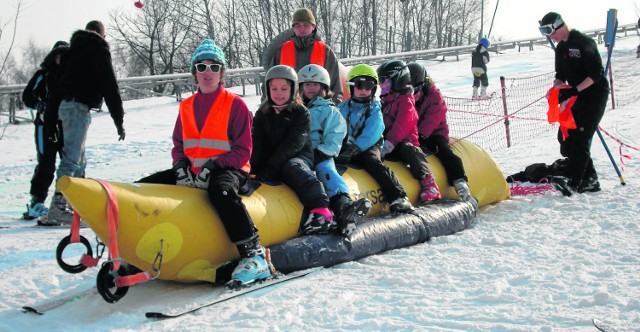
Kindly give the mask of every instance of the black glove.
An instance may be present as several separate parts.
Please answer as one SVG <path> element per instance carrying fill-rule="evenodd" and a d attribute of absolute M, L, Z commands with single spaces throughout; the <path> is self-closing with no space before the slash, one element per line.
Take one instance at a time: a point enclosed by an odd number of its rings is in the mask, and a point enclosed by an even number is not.
<path fill-rule="evenodd" d="M 344 146 L 340 154 L 336 157 L 335 162 L 339 164 L 345 164 L 349 163 L 352 158 L 360 152 L 359 148 L 354 144 L 346 144 L 348 145 Z"/>
<path fill-rule="evenodd" d="M 178 161 L 172 168 L 176 175 L 176 184 L 182 186 L 191 187 L 195 187 L 194 178 L 193 180 L 193 175 L 190 169 L 190 164 L 189 160 L 185 158 Z"/>
<path fill-rule="evenodd" d="M 125 130 L 122 124 L 118 125 L 116 125 L 117 131 L 117 133 L 119 137 L 118 141 L 124 140 L 126 135 Z"/>
<path fill-rule="evenodd" d="M 332 158 L 332 157 L 324 153 L 318 149 L 315 149 L 314 152 L 314 163 L 317 164 L 324 161 Z"/>
<path fill-rule="evenodd" d="M 58 127 L 56 123 L 50 124 L 52 123 L 45 122 L 43 126 L 44 136 L 47 140 L 53 143 L 58 143 L 59 139 L 58 138 Z"/>
<path fill-rule="evenodd" d="M 274 167 L 270 166 L 267 166 L 256 174 L 256 180 L 263 182 L 269 182 L 273 181 L 276 177 L 277 173 L 277 171 Z"/>
<path fill-rule="evenodd" d="M 419 142 L 420 146 L 426 149 L 427 143 L 427 137 L 421 134 L 419 134 Z"/>
<path fill-rule="evenodd" d="M 559 104 L 569 99 L 573 96 L 575 96 L 579 93 L 576 87 L 572 87 L 570 88 L 563 88 L 559 90 L 558 100 Z"/>
<path fill-rule="evenodd" d="M 194 178 L 195 188 L 208 189 L 209 182 L 211 175 L 219 166 L 212 160 L 208 160 L 202 167 L 200 173 Z"/>

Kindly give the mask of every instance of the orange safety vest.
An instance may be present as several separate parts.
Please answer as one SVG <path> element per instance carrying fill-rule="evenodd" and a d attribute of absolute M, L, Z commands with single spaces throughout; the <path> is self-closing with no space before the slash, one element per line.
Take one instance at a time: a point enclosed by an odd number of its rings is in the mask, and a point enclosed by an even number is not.
<path fill-rule="evenodd" d="M 564 141 L 569 136 L 568 129 L 575 129 L 577 128 L 571 109 L 577 98 L 576 96 L 573 96 L 561 104 L 559 102 L 559 91 L 563 88 L 571 87 L 561 83 L 560 85 L 550 88 L 547 94 L 549 109 L 547 113 L 549 123 L 559 122 L 560 126 Z"/>
<path fill-rule="evenodd" d="M 228 135 L 228 128 L 231 111 L 231 106 L 234 99 L 235 95 L 226 90 L 222 90 L 213 103 L 206 118 L 202 131 L 199 131 L 196 122 L 194 107 L 195 94 L 180 103 L 180 114 L 182 126 L 183 148 L 185 154 L 191 162 L 191 169 L 194 174 L 199 174 L 202 167 L 208 160 L 215 160 L 218 156 L 231 150 L 231 146 Z M 250 163 L 248 162 L 240 169 L 248 173 L 250 170 Z"/>
<path fill-rule="evenodd" d="M 289 40 L 283 44 L 280 54 L 280 65 L 287 65 L 293 68 L 296 68 L 296 58 L 295 45 L 293 40 Z M 313 47 L 311 54 L 310 60 L 309 64 L 316 64 L 324 67 L 325 61 L 326 48 L 326 44 L 321 41 L 316 40 Z"/>

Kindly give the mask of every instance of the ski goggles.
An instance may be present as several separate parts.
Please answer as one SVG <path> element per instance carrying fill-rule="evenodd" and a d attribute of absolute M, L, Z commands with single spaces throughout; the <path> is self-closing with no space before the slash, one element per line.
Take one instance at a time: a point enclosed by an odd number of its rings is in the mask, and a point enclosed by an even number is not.
<path fill-rule="evenodd" d="M 212 71 L 210 72 L 216 73 L 220 71 L 222 66 L 221 64 L 213 64 L 197 63 L 195 66 L 196 71 L 202 73 L 204 73 L 207 69 L 208 68 Z"/>
<path fill-rule="evenodd" d="M 370 90 L 372 90 L 376 85 L 376 83 L 372 81 L 364 79 L 359 79 L 359 80 L 347 82 L 347 85 L 353 86 L 359 89 Z"/>
<path fill-rule="evenodd" d="M 558 19 L 553 23 L 540 26 L 539 29 L 542 35 L 546 36 L 550 36 L 552 34 L 558 29 L 564 25 L 564 23 L 562 19 Z"/>

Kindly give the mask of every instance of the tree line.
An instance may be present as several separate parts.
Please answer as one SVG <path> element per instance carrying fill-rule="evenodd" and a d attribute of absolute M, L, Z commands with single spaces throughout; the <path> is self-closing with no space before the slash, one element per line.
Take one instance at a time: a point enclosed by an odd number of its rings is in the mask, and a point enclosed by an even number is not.
<path fill-rule="evenodd" d="M 262 55 L 269 43 L 278 35 L 291 27 L 291 15 L 297 8 L 308 7 L 314 12 L 319 33 L 324 41 L 331 46 L 338 58 L 354 57 L 471 44 L 477 41 L 483 0 L 310 0 L 306 1 L 284 0 L 268 1 L 254 0 L 146 0 L 142 10 L 117 10 L 109 13 L 110 21 L 105 23 L 109 37 L 114 65 L 118 77 L 125 77 L 189 72 L 191 53 L 204 38 L 214 39 L 224 51 L 230 68 L 255 67 L 262 65 Z M 1 84 L 18 84 L 26 82 L 50 49 L 46 47 L 29 46 L 22 56 L 24 62 L 23 66 L 13 64 L 9 53 Z"/>

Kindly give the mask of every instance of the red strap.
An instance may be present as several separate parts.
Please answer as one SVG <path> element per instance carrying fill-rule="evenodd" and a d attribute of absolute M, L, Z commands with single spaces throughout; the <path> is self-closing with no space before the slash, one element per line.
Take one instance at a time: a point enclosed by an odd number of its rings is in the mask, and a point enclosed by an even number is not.
<path fill-rule="evenodd" d="M 133 275 L 125 276 L 119 276 L 115 278 L 115 285 L 119 288 L 133 285 L 146 282 L 152 280 L 153 278 L 150 273 L 144 271 Z"/>
<path fill-rule="evenodd" d="M 107 193 L 107 209 L 106 207 L 107 220 L 109 228 L 109 260 L 113 262 L 112 272 L 117 272 L 120 267 L 119 253 L 117 237 L 117 232 L 119 217 L 119 210 L 118 203 L 110 183 L 101 179 L 96 179 L 103 187 Z"/>
<path fill-rule="evenodd" d="M 74 208 L 73 213 L 73 218 L 70 231 L 70 243 L 80 243 L 80 237 L 79 233 L 80 225 L 80 216 Z"/>

